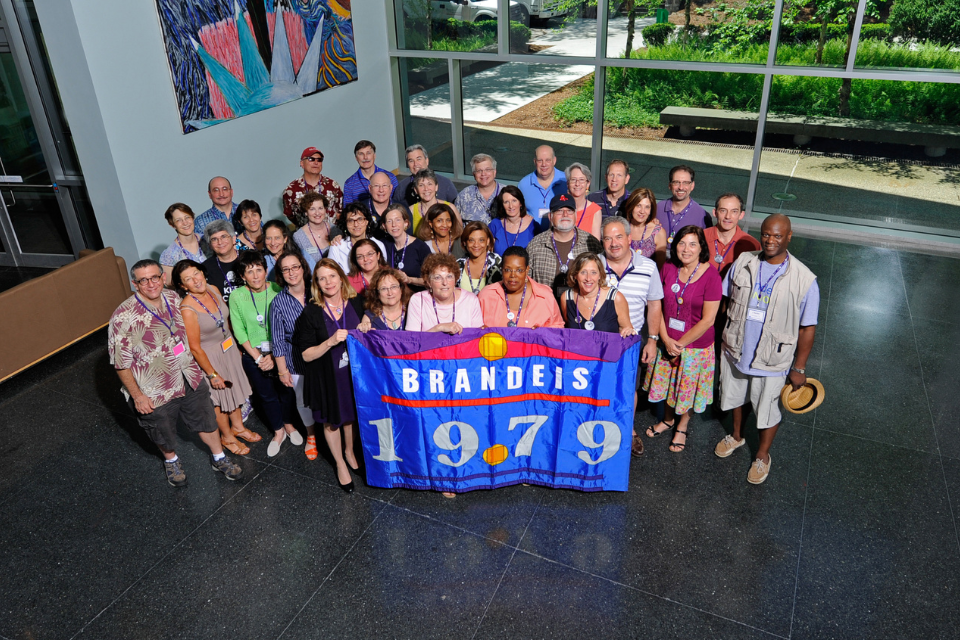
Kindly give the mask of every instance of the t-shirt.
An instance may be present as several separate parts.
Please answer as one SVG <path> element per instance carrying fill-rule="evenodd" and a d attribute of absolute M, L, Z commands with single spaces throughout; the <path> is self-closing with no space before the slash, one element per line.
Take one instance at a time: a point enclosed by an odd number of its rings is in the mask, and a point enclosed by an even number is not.
<path fill-rule="evenodd" d="M 754 369 L 750 366 L 754 360 L 762 332 L 764 322 L 751 320 L 749 314 L 745 323 L 744 335 L 740 360 L 734 364 L 740 372 L 746 375 L 768 377 L 781 376 L 790 371 L 788 367 L 779 373 Z M 766 311 L 774 285 L 786 273 L 786 266 L 774 275 L 777 265 L 772 265 L 762 262 L 750 301 L 749 308 Z M 820 300 L 818 282 L 814 280 L 800 304 L 800 326 L 817 325 Z M 724 296 L 728 296 L 730 283 L 734 270 L 732 267 L 723 280 L 722 291 Z M 762 293 L 759 289 L 765 284 Z"/>
<path fill-rule="evenodd" d="M 229 303 L 229 294 L 234 290 L 244 285 L 239 266 L 239 256 L 234 260 L 230 262 L 222 262 L 215 256 L 206 260 L 203 264 L 205 268 L 208 283 L 218 289 L 221 293 L 225 303 Z"/>
<path fill-rule="evenodd" d="M 722 297 L 722 281 L 717 271 L 704 264 L 699 265 L 697 272 L 704 272 L 700 278 L 688 285 L 684 282 L 678 282 L 678 269 L 673 263 L 669 262 L 664 265 L 661 281 L 664 291 L 670 291 L 664 294 L 663 311 L 664 320 L 667 324 L 668 335 L 674 340 L 678 340 L 697 323 L 702 319 L 704 303 L 708 301 L 719 301 Z M 710 347 L 714 344 L 715 331 L 712 324 L 702 336 L 686 346 L 693 349 L 701 349 Z M 678 319 L 684 323 L 683 330 L 670 328 L 670 319 Z M 679 291 L 672 291 L 673 284 L 679 284 Z M 684 304 L 678 304 L 681 297 Z"/>
<path fill-rule="evenodd" d="M 617 288 L 624 296 L 627 301 L 632 325 L 639 333 L 645 327 L 645 309 L 648 300 L 662 300 L 664 296 L 662 284 L 657 271 L 657 265 L 653 260 L 644 257 L 639 252 L 635 252 L 630 266 L 618 277 L 616 273 L 608 267 L 606 273 L 606 283 L 608 287 Z M 606 268 L 606 258 L 601 255 L 601 260 Z"/>
<path fill-rule="evenodd" d="M 691 199 L 686 207 L 680 213 L 673 213 L 673 199 L 666 199 L 657 204 L 657 218 L 666 231 L 668 240 L 668 252 L 669 254 L 671 239 L 675 233 L 685 226 L 693 225 L 704 229 L 712 225 L 712 219 L 699 204 Z"/>
<path fill-rule="evenodd" d="M 726 276 L 726 272 L 740 254 L 749 251 L 755 251 L 761 248 L 758 240 L 746 233 L 738 225 L 734 236 L 729 244 L 723 245 L 718 237 L 718 227 L 710 227 L 704 230 L 705 239 L 711 258 L 710 264 L 719 271 L 721 276 Z M 718 255 L 723 259 L 720 263 L 715 260 Z"/>

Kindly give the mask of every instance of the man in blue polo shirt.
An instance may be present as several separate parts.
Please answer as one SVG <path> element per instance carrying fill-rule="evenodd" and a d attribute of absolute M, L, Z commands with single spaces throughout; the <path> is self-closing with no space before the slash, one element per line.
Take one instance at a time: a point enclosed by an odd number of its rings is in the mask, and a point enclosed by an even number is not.
<path fill-rule="evenodd" d="M 398 181 L 394 174 L 375 165 L 376 149 L 374 143 L 368 140 L 361 140 L 355 146 L 355 157 L 359 166 L 358 170 L 345 181 L 343 188 L 343 204 L 346 205 L 356 201 L 361 194 L 369 192 L 369 179 L 377 172 L 382 172 L 388 175 L 393 189 L 397 189 Z"/>
<path fill-rule="evenodd" d="M 547 145 L 541 145 L 535 151 L 535 171 L 521 179 L 517 185 L 524 197 L 526 210 L 539 224 L 546 215 L 549 221 L 549 206 L 552 199 L 556 196 L 567 192 L 567 185 L 564 173 L 556 169 L 557 159 L 553 148 Z"/>
<path fill-rule="evenodd" d="M 212 203 L 211 207 L 197 216 L 194 221 L 197 238 L 203 238 L 205 227 L 216 220 L 231 220 L 233 215 L 237 208 L 237 204 L 232 201 L 233 193 L 232 185 L 226 177 L 218 176 L 211 179 L 208 183 L 208 195 Z"/>

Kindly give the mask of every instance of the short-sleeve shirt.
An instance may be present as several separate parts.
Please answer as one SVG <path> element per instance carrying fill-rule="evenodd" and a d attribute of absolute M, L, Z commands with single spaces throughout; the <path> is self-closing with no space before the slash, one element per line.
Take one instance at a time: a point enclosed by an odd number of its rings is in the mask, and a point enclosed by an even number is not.
<path fill-rule="evenodd" d="M 573 265 L 575 257 L 581 253 L 588 251 L 599 255 L 603 253 L 603 247 L 599 240 L 590 234 L 576 228 L 576 237 L 567 253 L 560 249 L 562 255 L 558 257 L 553 244 L 553 231 L 546 231 L 534 237 L 527 247 L 530 258 L 530 277 L 539 283 L 551 286 L 558 297 L 561 292 L 566 286 L 566 273 L 561 271 L 561 264 L 567 260 L 569 267 Z M 574 258 L 566 260 L 569 253 L 573 254 Z"/>
<path fill-rule="evenodd" d="M 206 260 L 203 264 L 205 269 L 208 283 L 218 289 L 221 293 L 224 302 L 228 303 L 231 292 L 239 287 L 243 286 L 243 282 L 239 265 L 239 254 L 236 259 L 230 262 L 222 262 L 215 256 Z"/>
<path fill-rule="evenodd" d="M 781 372 L 771 372 L 752 368 L 751 365 L 754 360 L 763 329 L 763 322 L 751 320 L 749 316 L 745 321 L 744 335 L 740 359 L 735 365 L 740 372 L 746 375 L 761 377 L 781 376 L 789 371 L 789 366 Z M 754 285 L 750 301 L 749 308 L 754 309 L 767 310 L 771 293 L 775 284 L 786 272 L 785 268 L 774 276 L 773 272 L 776 266 L 762 263 L 765 268 L 759 273 Z M 818 282 L 814 280 L 800 304 L 800 326 L 817 325 L 820 300 Z M 729 295 L 729 285 L 734 269 L 730 268 L 722 282 L 722 292 L 725 297 Z M 760 288 L 769 279 L 770 281 L 761 293 Z"/>
<path fill-rule="evenodd" d="M 185 395 L 187 382 L 193 390 L 203 381 L 204 375 L 191 354 L 179 306 L 181 299 L 171 290 L 163 290 L 158 308 L 153 307 L 136 295 L 130 297 L 117 308 L 111 317 L 108 330 L 108 351 L 111 364 L 118 370 L 129 369 L 138 386 L 156 408 Z M 174 352 L 179 344 L 183 346 L 178 356 Z M 124 395 L 129 399 L 129 393 L 123 388 Z"/>
<path fill-rule="evenodd" d="M 616 205 L 611 205 L 607 196 L 608 192 L 604 189 L 588 194 L 587 199 L 601 207 L 603 217 L 619 215 L 623 216 L 622 207 L 629 194 L 626 190 L 618 199 Z"/>
<path fill-rule="evenodd" d="M 229 217 L 221 211 L 214 205 L 196 217 L 194 222 L 195 226 L 195 232 L 198 238 L 203 238 L 206 226 L 215 221 L 220 220 L 231 220 L 237 209 L 238 205 L 235 203 L 231 203 L 231 213 Z"/>
<path fill-rule="evenodd" d="M 628 305 L 632 325 L 639 332 L 645 324 L 645 311 L 647 302 L 651 300 L 662 300 L 664 296 L 662 284 L 658 272 L 656 263 L 652 260 L 643 256 L 640 252 L 634 252 L 632 263 L 619 277 L 607 264 L 605 256 L 599 256 L 606 269 L 606 283 L 608 287 L 615 288 L 624 295 Z"/>
<path fill-rule="evenodd" d="M 731 242 L 723 245 L 718 239 L 718 227 L 710 227 L 704 230 L 705 239 L 711 258 L 710 264 L 719 271 L 722 277 L 737 258 L 744 252 L 755 251 L 761 249 L 759 241 L 745 232 L 738 226 Z M 721 257 L 721 261 L 717 262 L 716 257 Z"/>
<path fill-rule="evenodd" d="M 720 301 L 722 297 L 722 281 L 717 271 L 706 264 L 700 264 L 697 272 L 704 273 L 699 279 L 685 287 L 686 281 L 678 282 L 678 269 L 673 263 L 668 262 L 664 266 L 661 280 L 664 291 L 663 314 L 667 326 L 668 334 L 673 340 L 678 340 L 702 319 L 704 302 Z M 693 349 L 712 347 L 715 337 L 715 331 L 713 323 L 702 336 L 686 346 Z M 683 330 L 673 329 L 669 325 L 671 319 L 678 319 L 686 324 Z M 671 287 L 678 283 L 680 287 L 680 291 L 674 292 Z M 677 301 L 682 297 L 683 301 L 682 305 Z"/>
<path fill-rule="evenodd" d="M 343 186 L 343 206 L 358 200 L 361 194 L 369 192 L 369 180 L 363 175 L 362 170 L 358 168 L 356 172 L 347 178 Z M 379 172 L 386 174 L 389 178 L 394 191 L 398 186 L 398 180 L 394 174 L 379 167 L 374 164 L 374 173 Z"/>
<path fill-rule="evenodd" d="M 180 260 L 192 260 L 201 265 L 206 259 L 204 252 L 205 241 L 201 240 L 198 243 L 199 252 L 195 255 L 182 246 L 179 242 L 175 241 L 162 252 L 159 259 L 159 263 L 163 266 L 174 267 Z"/>
<path fill-rule="evenodd" d="M 312 187 L 301 177 L 291 182 L 282 193 L 283 211 L 284 215 L 299 228 L 306 223 L 305 215 L 300 211 L 299 204 L 300 199 L 307 193 L 312 192 L 319 193 L 325 196 L 329 203 L 327 212 L 332 224 L 338 219 L 342 210 L 344 197 L 343 191 L 338 183 L 332 179 L 321 174 L 317 186 Z"/>
<path fill-rule="evenodd" d="M 392 201 L 396 203 L 401 203 L 411 207 L 420 202 L 414 189 L 413 176 L 409 176 L 399 181 L 398 185 L 393 194 Z M 437 198 L 442 201 L 453 202 L 459 194 L 456 187 L 450 179 L 440 174 L 436 174 L 438 185 Z"/>
<path fill-rule="evenodd" d="M 495 182 L 495 190 L 489 199 L 485 199 L 480 193 L 477 185 L 470 185 L 462 190 L 455 201 L 455 205 L 464 223 L 471 221 L 479 221 L 489 225 L 492 219 L 492 211 L 496 197 L 500 192 L 503 186 L 499 182 Z"/>
<path fill-rule="evenodd" d="M 657 204 L 657 217 L 667 234 L 669 244 L 675 233 L 685 226 L 692 225 L 702 228 L 706 228 L 712 225 L 712 220 L 705 210 L 695 201 L 691 199 L 686 207 L 679 213 L 673 213 L 673 199 L 665 199 Z"/>
<path fill-rule="evenodd" d="M 527 212 L 540 224 L 544 217 L 549 217 L 549 206 L 553 197 L 567 193 L 568 187 L 564 173 L 555 168 L 553 179 L 549 187 L 545 188 L 541 185 L 535 171 L 523 177 L 518 183 L 518 187 L 524 197 L 524 204 Z"/>
<path fill-rule="evenodd" d="M 427 331 L 437 325 L 450 322 L 454 320 L 464 328 L 478 328 L 482 326 L 483 322 L 481 307 L 477 296 L 468 291 L 458 290 L 458 296 L 453 304 L 439 305 L 434 307 L 431 293 L 427 291 L 418 292 L 412 296 L 408 305 L 405 329 L 411 331 Z"/>

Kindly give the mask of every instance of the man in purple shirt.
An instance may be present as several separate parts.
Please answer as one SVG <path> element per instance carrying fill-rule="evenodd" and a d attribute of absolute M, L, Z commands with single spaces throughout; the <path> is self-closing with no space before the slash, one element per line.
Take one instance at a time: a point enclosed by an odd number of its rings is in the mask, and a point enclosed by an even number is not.
<path fill-rule="evenodd" d="M 376 150 L 374 143 L 368 140 L 361 140 L 355 146 L 355 157 L 359 166 L 358 170 L 345 180 L 343 187 L 343 204 L 347 205 L 357 200 L 361 194 L 368 192 L 370 178 L 377 172 L 382 172 L 388 175 L 393 189 L 397 189 L 398 181 L 394 174 L 379 167 L 375 164 Z"/>
<path fill-rule="evenodd" d="M 691 167 L 684 165 L 679 165 L 672 168 L 669 173 L 669 188 L 672 194 L 671 198 L 661 201 L 657 207 L 657 218 L 667 233 L 667 251 L 669 255 L 675 233 L 685 226 L 690 225 L 706 228 L 712 225 L 712 221 L 708 213 L 696 202 L 690 197 L 695 187 L 695 172 Z"/>

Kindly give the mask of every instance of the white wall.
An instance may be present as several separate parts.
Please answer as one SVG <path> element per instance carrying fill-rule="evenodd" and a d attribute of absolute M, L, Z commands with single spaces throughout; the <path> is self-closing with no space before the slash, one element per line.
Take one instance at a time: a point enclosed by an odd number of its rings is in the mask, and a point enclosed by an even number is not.
<path fill-rule="evenodd" d="M 367 0 L 352 3 L 359 81 L 186 135 L 182 132 L 154 0 L 48 0 L 36 3 L 39 18 L 105 246 L 111 246 L 130 263 L 142 257 L 156 257 L 175 237 L 162 215 L 171 202 L 187 202 L 198 214 L 211 206 L 206 193 L 207 180 L 217 174 L 230 178 L 237 202 L 248 197 L 260 202 L 265 218 L 281 217 L 280 191 L 300 173 L 299 155 L 304 147 L 315 145 L 325 153 L 324 173 L 341 183 L 356 169 L 352 146 L 362 137 L 376 142 L 379 165 L 393 170 L 398 155 L 387 43 L 387 19 L 383 3 Z"/>

